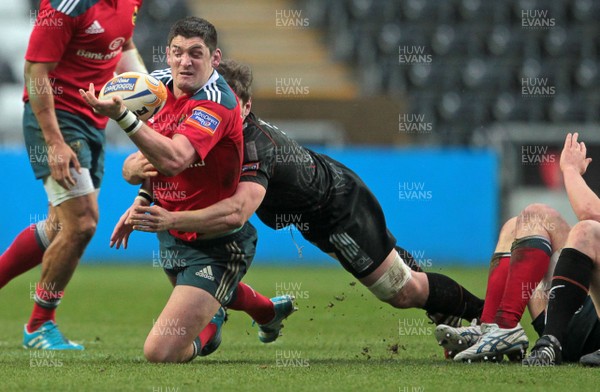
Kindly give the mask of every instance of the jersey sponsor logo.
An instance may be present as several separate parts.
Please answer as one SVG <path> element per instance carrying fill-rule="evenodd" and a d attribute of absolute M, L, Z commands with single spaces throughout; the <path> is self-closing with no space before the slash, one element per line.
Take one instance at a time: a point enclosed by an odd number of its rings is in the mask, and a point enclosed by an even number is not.
<path fill-rule="evenodd" d="M 136 77 L 120 77 L 120 78 L 112 80 L 105 86 L 104 91 L 105 95 L 110 93 L 122 91 L 134 91 L 138 78 Z"/>
<path fill-rule="evenodd" d="M 106 31 L 104 29 L 97 20 L 94 20 L 94 21 L 85 31 L 86 34 L 100 34 Z"/>
<path fill-rule="evenodd" d="M 212 135 L 214 134 L 218 127 L 222 119 L 215 113 L 205 108 L 201 107 L 197 107 L 193 109 L 191 116 L 185 121 L 185 124 L 188 124 L 194 127 L 207 132 Z"/>
<path fill-rule="evenodd" d="M 119 37 L 115 39 L 109 44 L 109 50 L 113 51 L 118 50 L 122 46 L 125 41 L 125 38 L 123 37 Z"/>
<path fill-rule="evenodd" d="M 213 281 L 215 280 L 212 270 L 211 266 L 209 265 L 200 270 L 195 273 L 196 276 Z"/>
<path fill-rule="evenodd" d="M 242 165 L 242 173 L 251 171 L 255 171 L 259 170 L 260 166 L 260 162 L 253 162 L 251 163 L 247 163 Z"/>
<path fill-rule="evenodd" d="M 120 50 L 114 51 L 110 53 L 104 54 L 106 53 L 91 52 L 84 49 L 81 49 L 77 50 L 76 55 L 87 59 L 96 60 L 109 60 L 115 58 L 120 52 Z"/>

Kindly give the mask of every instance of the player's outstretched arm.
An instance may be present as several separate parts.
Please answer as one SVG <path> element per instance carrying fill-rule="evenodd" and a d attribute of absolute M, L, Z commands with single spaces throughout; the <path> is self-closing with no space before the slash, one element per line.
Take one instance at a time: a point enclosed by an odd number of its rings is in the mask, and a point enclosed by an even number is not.
<path fill-rule="evenodd" d="M 187 137 L 177 134 L 171 139 L 156 132 L 137 118 L 134 114 L 127 109 L 119 96 L 115 96 L 111 99 L 100 100 L 96 97 L 94 84 L 90 83 L 88 91 L 80 89 L 80 93 L 85 101 L 97 112 L 114 120 L 126 131 L 129 137 L 154 167 L 162 174 L 169 177 L 175 176 L 187 168 L 192 164 L 200 160 L 200 157 Z"/>
<path fill-rule="evenodd" d="M 564 147 L 561 154 L 560 165 L 563 175 L 566 190 L 573 210 L 579 220 L 595 220 L 600 221 L 600 200 L 597 195 L 593 192 L 582 177 L 586 170 L 592 159 L 586 157 L 587 150 L 584 143 L 578 141 L 578 133 L 570 134 L 566 136 Z"/>
<path fill-rule="evenodd" d="M 133 230 L 134 230 L 133 225 L 129 219 L 132 215 L 134 210 L 138 207 L 143 206 L 148 206 L 150 203 L 143 197 L 138 196 L 134 200 L 133 204 L 123 213 L 112 232 L 110 239 L 109 246 L 118 249 L 122 246 L 127 249 L 129 237 Z M 147 187 L 145 184 L 143 187 Z"/>
<path fill-rule="evenodd" d="M 200 210 L 188 211 L 170 212 L 158 206 L 146 207 L 136 207 L 130 216 L 128 222 L 132 223 L 134 230 L 150 232 L 157 232 L 172 229 L 187 232 L 196 232 L 206 234 L 217 234 L 227 232 L 241 227 L 252 215 L 260 205 L 267 191 L 263 186 L 253 182 L 240 182 L 234 194 L 230 198 L 224 199 L 213 205 Z"/>

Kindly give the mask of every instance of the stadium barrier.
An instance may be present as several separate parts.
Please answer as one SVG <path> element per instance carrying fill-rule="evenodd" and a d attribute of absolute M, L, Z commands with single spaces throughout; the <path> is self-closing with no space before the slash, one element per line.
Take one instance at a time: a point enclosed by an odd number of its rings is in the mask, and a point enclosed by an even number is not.
<path fill-rule="evenodd" d="M 400 245 L 412 252 L 419 263 L 426 268 L 450 263 L 473 264 L 487 263 L 494 246 L 498 229 L 499 201 L 498 158 L 493 151 L 484 149 L 407 149 L 346 147 L 323 151 L 356 171 L 379 199 L 386 215 L 388 226 Z M 109 148 L 106 155 L 106 172 L 100 195 L 100 220 L 97 231 L 84 256 L 83 262 L 141 262 L 158 264 L 160 256 L 155 235 L 147 233 L 132 233 L 128 250 L 116 250 L 108 247 L 109 238 L 115 223 L 134 198 L 137 188 L 129 186 L 121 177 L 121 165 L 131 150 Z M 39 181 L 35 181 L 24 148 L 0 150 L 0 165 L 7 169 L 3 198 L 4 204 L 0 221 L 0 245 L 4 250 L 21 230 L 29 224 L 46 217 L 47 211 L 45 194 Z M 255 263 L 300 264 L 335 264 L 302 238 L 297 230 L 304 224 L 300 215 L 288 214 L 280 217 L 282 224 L 291 222 L 293 227 L 275 231 L 263 226 L 255 216 L 251 221 L 259 229 L 259 243 Z"/>

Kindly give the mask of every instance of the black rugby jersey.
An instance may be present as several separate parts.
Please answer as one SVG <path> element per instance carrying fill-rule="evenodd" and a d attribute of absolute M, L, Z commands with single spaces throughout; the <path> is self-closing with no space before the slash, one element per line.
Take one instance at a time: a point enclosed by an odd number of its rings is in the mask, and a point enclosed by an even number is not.
<path fill-rule="evenodd" d="M 334 223 L 327 221 L 328 208 L 334 200 L 336 194 L 342 193 L 345 182 L 343 171 L 344 166 L 329 157 L 314 152 L 300 145 L 276 127 L 258 118 L 251 112 L 244 121 L 244 159 L 240 181 L 250 181 L 258 183 L 267 189 L 264 199 L 257 211 L 257 215 L 267 226 L 276 229 L 301 222 L 326 220 L 329 224 Z"/>

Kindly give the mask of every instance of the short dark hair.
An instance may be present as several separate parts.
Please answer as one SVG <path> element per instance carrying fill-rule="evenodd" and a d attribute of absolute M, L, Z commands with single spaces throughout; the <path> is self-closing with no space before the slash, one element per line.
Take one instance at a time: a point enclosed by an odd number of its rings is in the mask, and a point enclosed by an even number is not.
<path fill-rule="evenodd" d="M 181 36 L 185 38 L 190 38 L 197 37 L 202 38 L 204 42 L 209 49 L 211 53 L 215 51 L 217 47 L 217 32 L 215 28 L 211 23 L 204 19 L 192 16 L 191 16 L 178 20 L 171 28 L 168 37 L 168 45 L 170 45 L 173 39 L 177 36 Z"/>
<path fill-rule="evenodd" d="M 250 99 L 252 95 L 251 87 L 253 79 L 251 68 L 244 64 L 242 64 L 230 59 L 226 59 L 221 61 L 217 69 L 218 73 L 222 75 L 232 89 L 241 100 L 243 103 L 247 103 Z"/>

